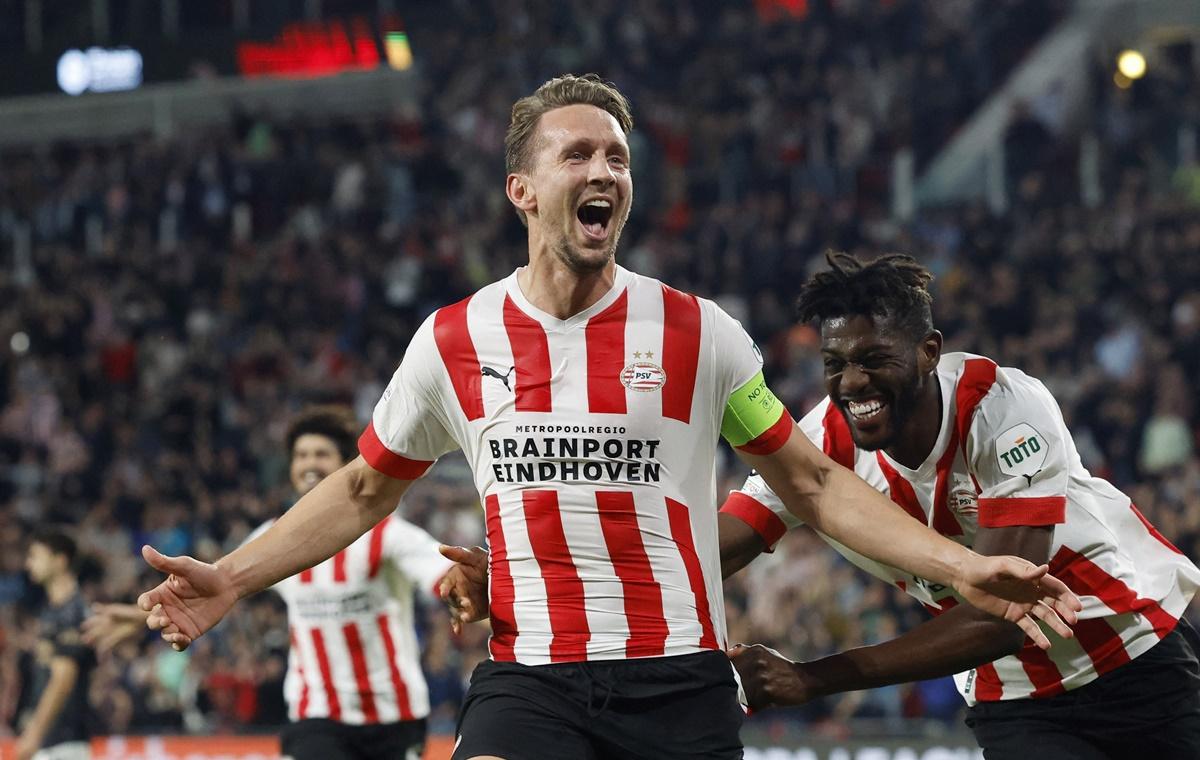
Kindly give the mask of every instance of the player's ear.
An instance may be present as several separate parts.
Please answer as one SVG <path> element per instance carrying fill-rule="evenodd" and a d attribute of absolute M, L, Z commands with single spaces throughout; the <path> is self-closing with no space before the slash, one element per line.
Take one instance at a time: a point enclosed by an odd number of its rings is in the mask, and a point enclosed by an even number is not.
<path fill-rule="evenodd" d="M 943 343 L 943 337 L 940 331 L 933 330 L 920 341 L 917 348 L 918 369 L 923 375 L 935 370 L 939 362 Z"/>
<path fill-rule="evenodd" d="M 513 206 L 527 215 L 537 210 L 536 192 L 529 177 L 523 174 L 514 173 L 507 175 L 506 184 L 506 194 Z"/>

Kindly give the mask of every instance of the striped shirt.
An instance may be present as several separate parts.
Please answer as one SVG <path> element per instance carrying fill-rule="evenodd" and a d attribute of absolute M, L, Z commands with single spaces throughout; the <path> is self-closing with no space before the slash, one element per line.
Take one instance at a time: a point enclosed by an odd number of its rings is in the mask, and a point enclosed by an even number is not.
<path fill-rule="evenodd" d="M 436 585 L 453 563 L 440 555 L 437 541 L 421 529 L 392 514 L 330 559 L 279 582 L 273 588 L 287 604 L 290 639 L 288 670 L 283 687 L 291 721 L 325 718 L 351 725 L 386 723 L 424 718 L 430 711 L 428 691 L 421 669 L 415 628 L 413 594 L 419 588 L 437 595 Z M 266 522 L 247 538 L 247 543 L 265 532 L 275 521 Z"/>
<path fill-rule="evenodd" d="M 1152 526 L 1122 492 L 1085 470 L 1055 400 L 1040 382 L 1016 369 L 999 367 L 989 359 L 962 353 L 944 354 L 937 369 L 942 394 L 942 424 L 937 442 L 924 463 L 914 471 L 894 461 L 885 452 L 857 450 L 842 412 L 826 398 L 800 422 L 801 429 L 825 453 L 892 498 L 900 509 L 959 543 L 972 546 L 978 527 L 1055 526 L 1049 570 L 1079 594 L 1084 606 L 1073 639 L 1063 639 L 1044 626 L 1053 648 L 1043 652 L 1027 638 L 1021 651 L 954 677 L 967 703 L 1053 696 L 1087 683 L 1147 651 L 1172 630 L 1200 583 L 1200 571 Z M 750 523 L 772 547 L 788 528 L 799 524 L 760 478 L 753 475 L 740 492 L 734 492 L 721 510 Z M 866 558 L 824 535 L 824 539 L 855 565 L 909 593 L 936 615 L 962 601 L 954 591 Z"/>
<path fill-rule="evenodd" d="M 485 514 L 490 566 L 491 658 L 527 664 L 677 655 L 724 647 L 724 613 L 716 529 L 715 454 L 725 409 L 732 396 L 761 374 L 761 356 L 739 324 L 712 303 L 617 267 L 613 288 L 590 307 L 564 320 L 539 311 L 522 294 L 515 274 L 435 313 L 419 328 L 359 443 L 365 459 L 374 467 L 397 478 L 417 478 L 441 455 L 461 446 L 472 469 Z M 743 446 L 767 454 L 782 444 L 793 425 L 777 402 L 771 427 Z"/>

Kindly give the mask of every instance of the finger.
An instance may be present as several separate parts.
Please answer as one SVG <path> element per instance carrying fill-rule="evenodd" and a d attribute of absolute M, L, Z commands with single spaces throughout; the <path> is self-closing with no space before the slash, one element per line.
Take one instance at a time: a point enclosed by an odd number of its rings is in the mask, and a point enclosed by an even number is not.
<path fill-rule="evenodd" d="M 156 569 L 166 574 L 187 577 L 194 565 L 198 564 L 197 560 L 187 556 L 168 556 L 162 554 L 149 545 L 143 545 L 141 553 L 146 562 Z M 175 579 L 175 583 L 179 584 L 179 579 Z"/>
<path fill-rule="evenodd" d="M 1033 618 L 1029 615 L 1025 615 L 1017 621 L 1018 625 L 1026 634 L 1039 648 L 1044 650 L 1049 649 L 1051 645 L 1049 640 Z"/>
<path fill-rule="evenodd" d="M 452 617 L 451 620 L 451 629 L 453 634 L 457 636 L 461 634 L 463 627 L 463 623 L 456 618 Z"/>
<path fill-rule="evenodd" d="M 142 594 L 138 597 L 137 606 L 144 612 L 149 612 L 158 604 L 162 602 L 162 592 L 157 586 L 156 588 Z"/>
<path fill-rule="evenodd" d="M 468 548 L 460 546 L 444 545 L 439 545 L 439 552 L 446 558 L 459 563 L 468 564 L 471 559 L 471 553 Z"/>
<path fill-rule="evenodd" d="M 1065 583 L 1055 576 L 1048 574 L 1039 580 L 1041 588 L 1046 595 L 1054 597 L 1057 600 L 1062 602 L 1065 607 L 1074 610 L 1082 610 L 1082 603 L 1077 596 Z"/>
<path fill-rule="evenodd" d="M 1070 627 L 1056 612 L 1053 607 L 1047 604 L 1043 601 L 1034 606 L 1029 613 L 1046 623 L 1055 633 L 1064 638 L 1070 638 L 1074 636 L 1074 633 Z"/>

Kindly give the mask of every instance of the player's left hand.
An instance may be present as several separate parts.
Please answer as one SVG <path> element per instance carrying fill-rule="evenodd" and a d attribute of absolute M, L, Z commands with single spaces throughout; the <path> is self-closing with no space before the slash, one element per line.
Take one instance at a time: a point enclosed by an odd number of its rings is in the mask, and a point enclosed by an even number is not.
<path fill-rule="evenodd" d="M 471 548 L 443 545 L 438 549 L 442 555 L 456 563 L 443 577 L 439 584 L 439 595 L 451 610 L 451 630 L 456 634 L 460 634 L 464 624 L 488 618 L 488 550 L 478 546 Z"/>
<path fill-rule="evenodd" d="M 1048 649 L 1051 643 L 1036 621 L 1040 620 L 1062 637 L 1069 638 L 1074 636 L 1070 626 L 1077 621 L 1077 612 L 1083 608 L 1080 600 L 1063 582 L 1049 574 L 1047 565 L 1039 566 L 1016 556 L 985 556 L 972 553 L 961 569 L 953 587 L 966 600 L 979 609 L 1017 624 L 1039 648 Z"/>

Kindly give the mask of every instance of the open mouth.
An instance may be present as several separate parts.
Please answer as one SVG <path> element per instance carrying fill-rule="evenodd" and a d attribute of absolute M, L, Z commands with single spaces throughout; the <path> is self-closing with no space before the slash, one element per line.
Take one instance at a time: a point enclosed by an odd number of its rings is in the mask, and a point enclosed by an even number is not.
<path fill-rule="evenodd" d="M 608 199 L 599 198 L 586 201 L 577 211 L 577 215 L 585 235 L 590 239 L 598 241 L 606 240 L 609 234 L 609 227 L 613 214 L 613 205 Z"/>
<path fill-rule="evenodd" d="M 314 470 L 310 470 L 303 473 L 301 477 L 301 481 L 305 486 L 310 488 L 316 485 L 322 478 L 322 474 Z"/>
<path fill-rule="evenodd" d="M 848 400 L 844 402 L 844 406 L 851 418 L 857 422 L 868 422 L 878 417 L 888 406 L 882 398 L 873 398 L 864 400 Z"/>

